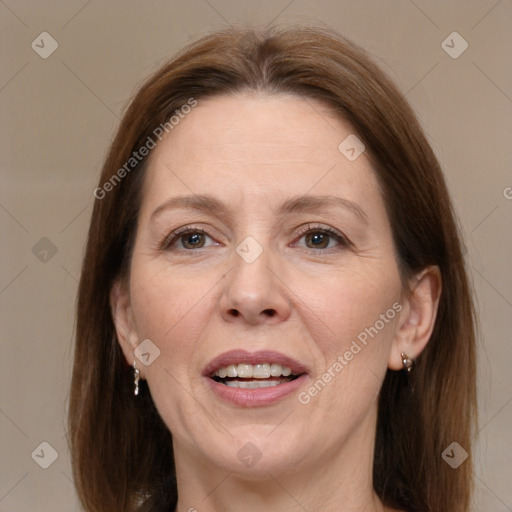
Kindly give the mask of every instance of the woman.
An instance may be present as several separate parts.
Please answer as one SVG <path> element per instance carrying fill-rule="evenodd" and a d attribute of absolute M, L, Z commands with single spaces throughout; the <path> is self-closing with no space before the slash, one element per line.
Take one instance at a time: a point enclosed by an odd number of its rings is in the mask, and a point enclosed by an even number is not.
<path fill-rule="evenodd" d="M 471 441 L 475 412 L 474 315 L 457 227 L 440 167 L 405 99 L 360 48 L 328 30 L 298 27 L 264 32 L 232 28 L 207 36 L 184 50 L 143 85 L 128 108 L 106 160 L 98 186 L 78 295 L 76 348 L 69 417 L 73 465 L 78 494 L 87 511 L 335 511 L 468 511 L 471 493 Z"/>

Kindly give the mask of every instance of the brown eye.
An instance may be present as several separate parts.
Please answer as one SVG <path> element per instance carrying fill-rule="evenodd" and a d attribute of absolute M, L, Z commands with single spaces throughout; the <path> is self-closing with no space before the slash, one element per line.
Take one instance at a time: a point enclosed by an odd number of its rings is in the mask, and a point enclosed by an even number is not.
<path fill-rule="evenodd" d="M 180 236 L 181 244 L 183 248 L 187 249 L 191 249 L 202 248 L 205 244 L 205 235 L 202 233 L 190 233 Z"/>
<path fill-rule="evenodd" d="M 342 234 L 329 227 L 325 227 L 308 225 L 307 227 L 301 230 L 301 235 L 296 245 L 306 248 L 320 251 L 334 249 L 342 247 L 349 247 L 350 243 Z"/>
<path fill-rule="evenodd" d="M 195 249 L 200 249 L 215 245 L 219 245 L 207 234 L 207 232 L 199 228 L 184 227 L 172 233 L 163 240 L 159 245 L 160 250 L 171 251 L 177 251 L 184 250 L 191 251 Z"/>
<path fill-rule="evenodd" d="M 330 239 L 330 235 L 322 232 L 312 232 L 314 233 L 307 234 L 305 238 L 307 246 L 313 248 L 318 248 L 323 249 L 328 247 Z M 307 244 L 312 244 L 310 245 Z"/>

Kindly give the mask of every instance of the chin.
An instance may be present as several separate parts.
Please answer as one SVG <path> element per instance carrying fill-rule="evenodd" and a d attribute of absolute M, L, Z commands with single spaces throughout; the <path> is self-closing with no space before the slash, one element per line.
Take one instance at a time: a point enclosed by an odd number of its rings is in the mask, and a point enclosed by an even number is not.
<path fill-rule="evenodd" d="M 204 454 L 214 465 L 226 471 L 237 475 L 242 478 L 253 481 L 268 480 L 270 473 L 273 477 L 282 474 L 288 474 L 299 471 L 304 462 L 311 454 L 311 443 L 306 442 L 299 432 L 291 433 L 287 428 L 278 434 L 274 426 L 265 425 L 265 426 L 246 428 L 240 427 L 232 437 L 227 437 L 223 442 L 215 443 L 215 447 L 221 448 L 213 452 L 208 452 Z"/>

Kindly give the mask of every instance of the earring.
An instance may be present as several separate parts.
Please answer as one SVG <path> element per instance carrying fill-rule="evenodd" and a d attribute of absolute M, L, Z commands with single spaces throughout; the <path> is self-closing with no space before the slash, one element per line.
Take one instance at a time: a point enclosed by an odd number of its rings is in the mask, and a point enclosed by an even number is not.
<path fill-rule="evenodd" d="M 136 369 L 136 363 L 135 360 L 133 364 L 134 374 L 134 386 L 135 386 L 134 390 L 134 394 L 136 397 L 139 393 L 139 385 L 140 375 L 140 371 L 137 367 Z"/>
<path fill-rule="evenodd" d="M 414 360 L 408 356 L 403 352 L 401 352 L 401 356 L 403 365 L 403 368 L 409 373 L 411 370 L 413 366 L 414 362 Z"/>

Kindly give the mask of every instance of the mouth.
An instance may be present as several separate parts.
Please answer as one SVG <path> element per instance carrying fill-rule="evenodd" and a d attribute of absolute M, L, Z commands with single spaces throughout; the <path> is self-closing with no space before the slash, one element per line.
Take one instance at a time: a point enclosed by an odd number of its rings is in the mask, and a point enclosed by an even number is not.
<path fill-rule="evenodd" d="M 241 350 L 234 350 L 220 355 L 210 362 L 202 372 L 210 387 L 219 398 L 244 407 L 272 404 L 281 399 L 303 384 L 307 377 L 307 371 L 305 367 L 292 358 L 274 351 L 261 351 L 253 353 Z"/>
<path fill-rule="evenodd" d="M 217 382 L 233 388 L 256 389 L 271 387 L 293 381 L 303 374 L 293 374 L 291 368 L 277 363 L 266 363 L 258 364 L 238 363 L 219 368 L 209 377 Z"/>

